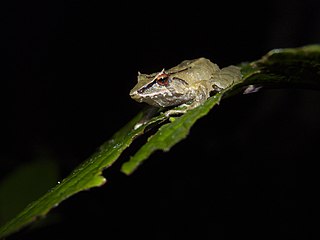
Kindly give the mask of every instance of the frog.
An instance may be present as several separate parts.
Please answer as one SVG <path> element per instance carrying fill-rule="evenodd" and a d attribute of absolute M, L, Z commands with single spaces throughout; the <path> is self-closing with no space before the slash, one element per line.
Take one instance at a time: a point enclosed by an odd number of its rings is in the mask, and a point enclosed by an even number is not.
<path fill-rule="evenodd" d="M 150 74 L 143 74 L 138 71 L 138 83 L 130 90 L 130 97 L 138 102 L 143 102 L 152 106 L 165 109 L 170 107 L 179 106 L 179 109 L 170 109 L 164 113 L 167 117 L 179 114 L 183 114 L 190 110 L 195 108 L 204 103 L 210 96 L 211 92 L 218 92 L 230 87 L 241 80 L 242 76 L 239 67 L 233 65 L 220 69 L 218 65 L 203 57 L 190 60 L 185 60 L 176 66 L 166 70 L 164 68 L 158 72 Z"/>

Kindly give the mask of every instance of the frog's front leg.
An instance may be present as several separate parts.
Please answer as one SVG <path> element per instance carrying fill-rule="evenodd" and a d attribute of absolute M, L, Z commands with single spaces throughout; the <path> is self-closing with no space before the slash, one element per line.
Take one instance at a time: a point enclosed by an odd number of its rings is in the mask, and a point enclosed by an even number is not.
<path fill-rule="evenodd" d="M 211 85 L 209 81 L 200 81 L 195 84 L 195 85 L 190 94 L 194 96 L 194 98 L 192 99 L 190 104 L 185 103 L 180 105 L 178 109 L 172 109 L 165 112 L 166 117 L 169 117 L 173 115 L 178 115 L 186 113 L 188 111 L 197 107 L 203 103 L 209 98 L 211 90 L 212 91 L 213 90 Z"/>
<path fill-rule="evenodd" d="M 181 109 L 173 109 L 169 110 L 164 113 L 166 117 L 169 117 L 175 115 L 180 115 L 186 113 L 189 109 L 190 111 L 190 105 L 186 104 L 182 104 L 178 107 L 181 107 Z"/>

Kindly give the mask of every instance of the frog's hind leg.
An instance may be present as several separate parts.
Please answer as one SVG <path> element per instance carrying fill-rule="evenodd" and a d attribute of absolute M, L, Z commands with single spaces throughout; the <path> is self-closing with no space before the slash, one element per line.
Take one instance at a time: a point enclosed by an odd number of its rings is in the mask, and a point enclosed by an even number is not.
<path fill-rule="evenodd" d="M 221 69 L 213 78 L 212 81 L 214 88 L 214 90 L 218 90 L 219 91 L 221 90 L 229 87 L 240 81 L 241 81 L 242 77 L 239 67 L 232 65 Z"/>
<path fill-rule="evenodd" d="M 197 107 L 206 101 L 210 95 L 210 92 L 212 88 L 209 82 L 207 81 L 200 81 L 196 84 L 198 85 L 196 89 L 195 87 L 196 90 L 194 90 L 193 95 L 195 96 L 192 102 L 193 103 L 187 104 L 186 103 L 179 106 L 179 109 L 174 109 L 166 111 L 165 114 L 168 117 L 173 115 L 177 115 L 186 113 L 188 111 Z"/>
<path fill-rule="evenodd" d="M 181 115 L 185 113 L 189 110 L 189 106 L 191 106 L 187 104 L 183 104 L 179 106 L 179 109 L 173 109 L 169 110 L 164 113 L 166 117 L 169 117 L 175 115 Z"/>

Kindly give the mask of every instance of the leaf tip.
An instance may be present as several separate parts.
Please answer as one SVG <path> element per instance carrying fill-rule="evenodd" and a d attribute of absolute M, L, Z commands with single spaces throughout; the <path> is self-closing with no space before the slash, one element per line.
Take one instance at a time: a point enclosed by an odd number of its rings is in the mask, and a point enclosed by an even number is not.
<path fill-rule="evenodd" d="M 122 163 L 121 170 L 121 172 L 127 175 L 131 175 L 138 166 L 140 164 L 134 161 L 132 161 L 132 157 L 127 163 L 126 161 L 123 165 Z"/>

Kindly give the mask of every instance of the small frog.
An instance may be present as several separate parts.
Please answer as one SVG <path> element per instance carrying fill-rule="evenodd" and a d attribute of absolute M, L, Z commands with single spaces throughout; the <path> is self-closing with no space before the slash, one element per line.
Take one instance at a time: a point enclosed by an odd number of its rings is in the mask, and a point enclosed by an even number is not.
<path fill-rule="evenodd" d="M 168 70 L 163 69 L 162 71 L 151 74 L 144 74 L 138 73 L 138 82 L 134 88 L 130 92 L 130 97 L 139 102 L 144 102 L 150 105 L 158 107 L 182 106 L 180 110 L 169 110 L 165 112 L 166 116 L 183 113 L 198 106 L 207 100 L 211 91 L 220 91 L 228 87 L 241 80 L 240 67 L 232 66 L 220 69 L 218 65 L 205 58 L 199 58 L 192 60 L 185 60 L 178 65 Z"/>

